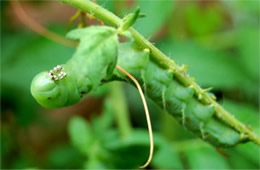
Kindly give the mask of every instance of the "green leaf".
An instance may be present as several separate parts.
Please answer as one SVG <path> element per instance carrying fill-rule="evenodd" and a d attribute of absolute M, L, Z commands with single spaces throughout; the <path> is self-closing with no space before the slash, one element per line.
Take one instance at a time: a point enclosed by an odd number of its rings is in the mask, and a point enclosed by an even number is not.
<path fill-rule="evenodd" d="M 83 118 L 79 117 L 74 117 L 70 120 L 69 124 L 68 129 L 71 140 L 73 145 L 78 148 L 81 152 L 87 154 L 89 151 L 93 142 L 94 133 L 93 135 L 89 125 Z"/>
<path fill-rule="evenodd" d="M 142 165 L 146 160 L 149 154 L 149 137 L 147 132 L 141 131 L 133 131 L 128 137 L 128 138 L 124 140 L 120 140 L 119 138 L 112 140 L 114 141 L 107 142 L 105 147 L 109 152 L 111 155 L 109 159 L 109 161 L 113 164 L 115 168 L 129 168 L 127 169 L 136 168 Z M 138 159 L 137 157 L 138 154 Z"/>
<path fill-rule="evenodd" d="M 201 9 L 198 2 L 193 2 L 188 4 L 185 10 L 185 16 L 187 27 L 191 33 L 192 33 L 196 36 L 197 35 L 202 35 L 209 34 L 218 30 L 222 27 L 224 19 L 223 17 L 222 19 L 220 8 L 218 8 L 218 6 L 211 5 L 210 7 Z"/>
<path fill-rule="evenodd" d="M 110 11 L 113 12 L 115 11 L 115 4 L 118 3 L 118 0 L 97 0 L 97 4 L 98 4 L 104 8 L 105 8 Z"/>
<path fill-rule="evenodd" d="M 183 169 L 183 166 L 180 158 L 177 151 L 175 149 L 171 144 L 167 142 L 164 138 L 160 137 L 159 139 L 160 147 L 154 156 L 152 162 L 152 166 L 161 169 Z"/>
<path fill-rule="evenodd" d="M 252 19 L 252 16 L 255 16 L 255 21 L 257 22 L 259 15 L 259 1 L 257 0 L 252 0 L 248 1 L 240 0 L 232 1 L 222 0 L 223 3 L 225 3 L 225 5 L 229 5 L 229 7 L 235 14 L 240 13 L 243 15 Z M 247 21 L 251 22 L 251 20 L 244 19 Z M 236 12 L 238 13 L 235 13 Z"/>
<path fill-rule="evenodd" d="M 106 164 L 105 166 L 103 162 L 97 159 L 91 159 L 87 161 L 86 161 L 84 165 L 84 169 L 107 169 L 107 168 Z"/>
<path fill-rule="evenodd" d="M 185 154 L 187 156 L 187 160 L 190 167 L 190 169 L 229 169 L 229 165 L 228 163 L 223 156 L 218 153 L 213 147 L 209 147 L 205 148 L 201 148 L 187 151 Z"/>
<path fill-rule="evenodd" d="M 248 74 L 256 80 L 259 80 L 259 60 L 260 56 L 259 49 L 260 51 L 259 36 L 259 28 L 255 27 L 256 28 L 253 27 L 249 28 L 245 28 L 241 29 L 240 33 L 238 34 L 239 36 L 237 43 L 240 54 L 240 60 L 241 64 L 246 70 Z"/>
<path fill-rule="evenodd" d="M 254 144 L 252 143 L 248 143 L 246 144 L 237 146 L 237 147 L 228 152 L 229 158 L 228 156 L 228 161 L 229 161 L 233 169 L 259 169 L 260 167 L 260 163 L 259 165 L 260 160 L 259 158 L 260 148 Z M 259 156 L 256 156 L 257 155 Z"/>
<path fill-rule="evenodd" d="M 260 116 L 259 113 L 259 109 L 249 104 L 235 102 L 230 100 L 224 100 L 223 103 L 223 107 L 225 108 L 237 118 L 237 119 L 251 127 L 259 136 L 260 134 L 260 124 L 259 120 Z"/>
<path fill-rule="evenodd" d="M 76 168 L 82 168 L 83 163 L 86 158 L 80 152 L 70 145 L 59 144 L 59 145 L 49 152 L 48 155 L 47 162 L 48 160 L 48 166 L 44 168 L 52 169 L 54 168 L 56 169 L 71 168 L 75 169 Z"/>
<path fill-rule="evenodd" d="M 2 94 L 1 94 L 3 102 L 10 102 L 10 104 L 14 106 L 15 110 L 14 110 L 17 122 L 21 125 L 27 125 L 35 118 L 36 114 L 35 108 L 37 105 L 36 101 L 33 98 L 30 93 L 30 85 L 34 75 L 43 70 L 51 69 L 54 66 L 60 63 L 64 63 L 72 55 L 73 49 L 64 46 L 56 43 L 34 34 L 34 33 L 21 30 L 18 32 L 12 32 L 4 33 L 2 37 L 3 43 L 2 44 L 1 66 L 2 72 L 1 76 Z M 57 32 L 61 32 L 61 28 L 57 27 Z M 5 109 L 6 105 L 3 105 L 3 109 Z"/>
<path fill-rule="evenodd" d="M 260 163 L 260 158 L 259 154 L 260 152 L 260 147 L 253 143 L 249 143 L 251 142 L 241 145 L 237 146 L 234 150 L 238 152 L 237 153 L 245 158 L 246 159 L 251 161 L 249 162 L 253 163 L 251 164 L 258 167 L 259 168 L 260 166 L 259 161 Z"/>
<path fill-rule="evenodd" d="M 34 167 L 35 167 L 33 160 L 27 155 L 23 154 L 18 156 L 17 156 L 10 166 L 11 166 L 10 169 L 35 169 Z"/>
<path fill-rule="evenodd" d="M 136 168 L 144 164 L 148 157 L 150 144 L 149 138 L 148 131 L 143 130 L 139 129 L 135 129 L 126 139 L 122 140 L 114 140 L 109 143 L 107 143 L 106 147 L 109 151 L 111 155 L 109 160 L 112 161 L 116 168 Z M 163 137 L 158 134 L 154 133 L 154 155 L 151 166 L 161 168 L 182 168 L 182 164 L 180 159 L 178 155 L 175 150 L 171 146 Z M 124 157 L 124 159 L 121 158 Z"/>
<path fill-rule="evenodd" d="M 191 41 L 182 42 L 166 41 L 159 45 L 160 49 L 167 54 L 176 61 L 179 65 L 183 64 L 187 64 L 189 67 L 188 72 L 191 76 L 196 78 L 196 82 L 203 86 L 207 87 L 222 88 L 233 88 L 237 87 L 237 84 L 244 84 L 244 80 L 248 79 L 243 71 L 240 66 L 239 62 L 231 56 L 220 52 L 204 48 Z"/>
<path fill-rule="evenodd" d="M 151 0 L 138 0 L 136 4 L 136 6 L 139 6 L 141 10 L 141 13 L 143 13 L 147 16 L 146 17 L 138 20 L 134 26 L 144 37 L 148 37 L 153 35 L 155 32 L 159 30 L 159 29 L 167 20 L 169 18 L 174 6 L 174 2 L 176 1 L 167 0 L 165 1 Z"/>

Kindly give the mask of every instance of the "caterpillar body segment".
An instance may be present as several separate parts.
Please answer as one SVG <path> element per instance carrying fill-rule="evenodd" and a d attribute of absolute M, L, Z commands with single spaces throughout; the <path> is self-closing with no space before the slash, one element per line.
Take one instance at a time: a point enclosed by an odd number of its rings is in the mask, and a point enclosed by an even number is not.
<path fill-rule="evenodd" d="M 155 64 L 153 62 L 149 62 L 149 63 L 145 69 L 144 80 L 145 80 L 147 95 L 156 101 L 162 102 L 162 95 L 163 93 L 167 93 L 167 88 L 165 92 L 162 91 L 167 87 L 168 87 L 170 83 L 173 78 L 173 74 L 170 73 L 159 67 Z"/>
<path fill-rule="evenodd" d="M 216 146 L 221 147 L 226 147 L 235 145 L 245 140 L 240 138 L 240 134 L 235 130 L 220 120 L 215 115 L 215 108 L 210 105 L 206 105 L 200 102 L 196 96 L 193 89 L 189 87 L 185 87 L 178 82 L 174 77 L 174 73 L 167 71 L 149 59 L 149 54 L 137 50 L 128 43 L 119 44 L 119 51 L 118 64 L 126 70 L 136 78 L 145 90 L 147 96 L 150 98 L 162 108 L 175 117 L 179 122 L 181 124 L 198 136 Z M 119 71 L 115 70 L 115 75 L 123 79 L 127 79 Z M 131 58 L 129 54 L 135 54 L 131 56 Z M 166 92 L 162 92 L 164 88 Z"/>
<path fill-rule="evenodd" d="M 214 118 L 208 120 L 208 121 L 204 126 L 204 132 L 206 136 L 206 140 L 208 141 L 214 145 L 218 146 L 225 147 L 233 146 L 239 143 L 242 143 L 247 141 L 247 139 L 243 138 L 241 138 L 239 133 L 230 127 L 226 125 L 226 124 L 215 117 L 212 117 Z"/>
<path fill-rule="evenodd" d="M 100 85 L 101 80 L 109 79 L 112 75 L 117 61 L 118 51 L 118 37 L 114 28 L 108 27 L 103 27 L 93 26 L 85 29 L 78 29 L 71 31 L 68 35 L 69 38 L 76 40 L 80 40 L 80 44 L 72 58 L 65 64 L 53 68 L 52 70 L 43 72 L 37 75 L 33 80 L 31 86 L 31 92 L 34 98 L 43 106 L 47 108 L 58 108 L 68 106 L 77 103 L 80 99 L 82 97 L 90 91 L 96 88 Z M 61 69 L 66 76 L 61 75 L 61 70 Z"/>
<path fill-rule="evenodd" d="M 31 92 L 33 96 L 37 101 L 38 103 L 47 108 L 54 108 L 67 106 L 76 103 L 80 100 L 80 95 L 77 87 L 76 80 L 76 76 L 75 72 L 71 71 L 66 65 L 62 65 L 62 66 L 66 72 L 67 75 L 65 79 L 59 80 L 52 80 L 49 74 L 49 72 L 45 71 L 46 72 L 42 72 L 35 76 L 32 82 L 31 87 Z"/>
<path fill-rule="evenodd" d="M 111 77 L 117 61 L 118 50 L 117 47 L 118 42 L 117 38 L 116 30 L 110 27 L 104 27 L 92 26 L 85 29 L 77 29 L 70 32 L 67 36 L 72 39 L 79 40 L 81 41 L 73 57 L 69 60 L 67 64 L 72 66 L 76 70 L 78 71 L 78 82 L 84 86 L 83 80 L 87 77 L 90 81 L 92 83 L 92 87 L 97 88 L 100 84 L 101 79 L 107 79 Z"/>

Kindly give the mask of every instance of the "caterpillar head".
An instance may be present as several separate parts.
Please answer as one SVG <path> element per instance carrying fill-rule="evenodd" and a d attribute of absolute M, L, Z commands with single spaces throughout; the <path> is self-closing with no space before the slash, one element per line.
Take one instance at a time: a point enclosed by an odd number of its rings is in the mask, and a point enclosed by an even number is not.
<path fill-rule="evenodd" d="M 59 65 L 48 71 L 42 72 L 35 76 L 32 82 L 31 87 L 31 92 L 33 96 L 37 101 L 40 104 L 44 107 L 49 108 L 57 108 L 66 106 L 71 105 L 75 103 L 80 100 L 80 95 L 77 89 L 75 81 L 73 78 L 74 76 L 70 74 L 67 74 L 65 70 L 66 69 Z"/>

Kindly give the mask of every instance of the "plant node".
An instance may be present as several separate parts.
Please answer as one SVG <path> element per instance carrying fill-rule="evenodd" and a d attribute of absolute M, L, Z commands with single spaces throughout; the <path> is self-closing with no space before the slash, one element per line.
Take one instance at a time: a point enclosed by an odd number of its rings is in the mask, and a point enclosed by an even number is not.
<path fill-rule="evenodd" d="M 140 11 L 140 10 L 138 7 L 134 13 L 131 13 L 129 14 L 123 18 L 123 22 L 118 29 L 118 32 L 121 33 L 125 31 L 129 28 L 136 22 L 137 18 L 139 18 L 139 16 L 143 17 L 143 15 L 139 15 Z"/>

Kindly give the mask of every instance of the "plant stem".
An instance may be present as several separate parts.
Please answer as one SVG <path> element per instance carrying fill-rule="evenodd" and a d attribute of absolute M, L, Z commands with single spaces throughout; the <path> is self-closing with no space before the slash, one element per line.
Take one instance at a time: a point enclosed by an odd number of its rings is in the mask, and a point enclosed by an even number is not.
<path fill-rule="evenodd" d="M 260 146 L 260 138 L 249 128 L 238 120 L 232 115 L 228 112 L 220 105 L 208 94 L 206 90 L 204 90 L 197 84 L 195 82 L 186 72 L 185 66 L 179 67 L 175 62 L 165 55 L 151 43 L 135 30 L 133 28 L 129 28 L 129 30 L 132 34 L 135 39 L 136 43 L 142 48 L 146 48 L 150 49 L 152 59 L 156 62 L 161 66 L 168 70 L 173 72 L 177 80 L 182 84 L 187 87 L 193 88 L 197 97 L 202 103 L 211 105 L 215 108 L 217 117 L 225 122 L 241 133 L 241 136 L 247 136 L 250 140 L 254 142 Z M 94 3 L 89 0 L 60 0 L 60 1 L 81 9 L 102 20 L 107 24 L 115 27 L 119 27 L 122 23 L 121 19 L 112 13 L 98 5 Z"/>
<path fill-rule="evenodd" d="M 131 126 L 129 118 L 128 108 L 127 107 L 127 103 L 123 89 L 123 88 L 120 83 L 116 82 L 114 82 L 110 85 L 110 89 L 109 98 L 110 98 L 113 105 L 115 117 L 116 117 L 116 122 L 118 126 L 120 133 L 123 139 L 127 138 L 131 132 L 132 127 Z"/>

